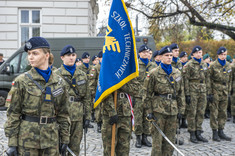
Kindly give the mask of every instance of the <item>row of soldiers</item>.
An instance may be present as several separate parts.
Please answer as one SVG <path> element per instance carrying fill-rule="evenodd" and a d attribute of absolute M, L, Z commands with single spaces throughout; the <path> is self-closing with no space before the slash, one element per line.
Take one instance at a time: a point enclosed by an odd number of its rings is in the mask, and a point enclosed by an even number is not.
<path fill-rule="evenodd" d="M 173 149 L 155 128 L 151 126 L 149 121 L 156 122 L 169 139 L 174 142 L 177 123 L 176 119 L 187 119 L 190 136 L 190 140 L 195 143 L 199 141 L 207 142 L 207 140 L 201 136 L 202 130 L 201 126 L 207 98 L 211 101 L 210 105 L 211 115 L 211 127 L 213 130 L 213 140 L 220 141 L 219 139 L 232 140 L 223 133 L 226 115 L 223 110 L 227 108 L 227 103 L 226 99 L 231 89 L 231 79 L 234 78 L 234 73 L 231 69 L 230 65 L 223 59 L 227 56 L 227 51 L 224 47 L 218 50 L 218 60 L 211 64 L 209 69 L 205 63 L 200 61 L 202 56 L 202 51 L 201 47 L 197 46 L 192 50 L 192 55 L 193 59 L 183 66 L 178 59 L 179 49 L 177 43 L 163 48 L 158 52 L 156 63 L 149 60 L 151 51 L 145 44 L 139 48 L 139 76 L 127 83 L 117 91 L 117 108 L 114 107 L 114 101 L 115 95 L 111 94 L 94 110 L 92 110 L 102 59 L 102 50 L 96 58 L 98 63 L 92 67 L 89 64 L 90 57 L 88 53 L 83 53 L 82 58 L 83 63 L 77 66 L 75 63 L 79 64 L 79 60 L 76 61 L 77 55 L 73 46 L 69 45 L 65 46 L 61 51 L 61 58 L 63 62 L 60 68 L 53 71 L 49 65 L 50 51 L 50 45 L 43 37 L 32 37 L 25 45 L 25 51 L 28 52 L 28 58 L 29 62 L 32 67 L 29 71 L 17 77 L 14 81 L 6 101 L 8 106 L 7 115 L 7 120 L 5 124 L 5 134 L 9 138 L 8 142 L 9 148 L 6 153 L 9 155 L 59 155 L 59 153 L 66 155 L 67 148 L 71 149 L 76 155 L 79 155 L 80 149 L 80 143 L 82 139 L 83 129 L 92 128 L 90 122 L 95 111 L 96 119 L 98 126 L 98 131 L 102 131 L 102 137 L 105 156 L 111 155 L 111 147 L 112 125 L 116 123 L 116 140 L 115 149 L 116 155 L 129 155 L 130 147 L 130 142 L 133 123 L 136 136 L 136 147 L 139 148 L 143 145 L 152 147 L 152 155 L 172 155 Z M 131 111 L 133 106 L 134 112 L 135 123 L 131 119 L 132 114 Z M 151 135 L 153 139 L 152 145 L 146 138 Z"/>

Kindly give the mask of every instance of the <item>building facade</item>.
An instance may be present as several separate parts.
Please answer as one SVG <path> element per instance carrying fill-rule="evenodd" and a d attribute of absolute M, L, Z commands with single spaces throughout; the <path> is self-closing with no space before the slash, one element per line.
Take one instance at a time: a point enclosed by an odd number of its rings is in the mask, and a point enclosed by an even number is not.
<path fill-rule="evenodd" d="M 96 23 L 98 12 L 99 12 L 98 7 L 97 0 L 42 0 L 38 1 L 32 0 L 0 0 L 0 53 L 4 53 L 4 58 L 8 58 L 10 56 L 30 38 L 34 36 L 38 36 L 54 38 L 55 37 L 83 37 L 96 36 Z"/>

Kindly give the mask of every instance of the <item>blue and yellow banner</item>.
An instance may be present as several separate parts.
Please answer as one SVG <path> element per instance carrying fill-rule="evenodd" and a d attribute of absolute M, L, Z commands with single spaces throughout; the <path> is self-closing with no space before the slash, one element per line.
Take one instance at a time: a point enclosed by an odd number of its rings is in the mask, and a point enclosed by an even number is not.
<path fill-rule="evenodd" d="M 136 50 L 136 46 L 134 32 L 125 4 L 123 0 L 113 0 L 110 11 L 109 16 L 108 24 L 103 49 L 103 56 L 96 93 L 94 108 L 100 103 L 101 103 L 103 99 L 116 90 L 122 87 L 126 83 L 139 75 L 138 68 L 138 63 Z"/>

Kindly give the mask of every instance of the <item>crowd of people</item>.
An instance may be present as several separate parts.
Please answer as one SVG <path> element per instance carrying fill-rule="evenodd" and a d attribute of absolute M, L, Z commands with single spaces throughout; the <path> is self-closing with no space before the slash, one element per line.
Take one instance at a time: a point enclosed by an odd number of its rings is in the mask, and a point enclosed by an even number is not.
<path fill-rule="evenodd" d="M 184 51 L 179 53 L 180 47 L 174 43 L 159 50 L 154 52 L 145 44 L 138 48 L 139 77 L 133 79 L 117 90 L 117 107 L 114 106 L 114 99 L 116 96 L 112 93 L 105 99 L 94 109 L 93 107 L 102 60 L 103 52 L 101 51 L 96 55 L 92 57 L 92 64 L 89 64 L 91 56 L 88 52 L 84 52 L 79 59 L 75 49 L 72 45 L 67 45 L 62 49 L 60 54 L 63 64 L 58 69 L 53 66 L 53 56 L 50 51 L 50 46 L 46 39 L 39 37 L 32 37 L 25 45 L 25 50 L 28 54 L 28 60 L 32 68 L 27 72 L 22 74 L 15 79 L 5 103 L 8 107 L 7 114 L 7 120 L 4 126 L 9 148 L 6 153 L 11 156 L 22 155 L 66 155 L 68 148 L 78 156 L 80 152 L 80 144 L 83 136 L 83 132 L 88 128 L 94 128 L 90 122 L 97 122 L 97 132 L 102 133 L 103 149 L 103 155 L 107 156 L 111 155 L 112 125 L 116 124 L 116 133 L 115 154 L 118 156 L 128 156 L 130 149 L 130 143 L 132 131 L 136 136 L 135 147 L 140 148 L 143 146 L 152 147 L 151 156 L 169 156 L 173 154 L 174 148 L 165 140 L 160 132 L 151 123 L 157 124 L 169 140 L 174 143 L 179 140 L 175 139 L 177 127 L 187 128 L 190 135 L 190 141 L 194 143 L 205 142 L 209 141 L 201 134 L 203 133 L 202 124 L 205 117 L 210 117 L 210 126 L 213 132 L 212 137 L 212 141 L 231 140 L 224 132 L 224 128 L 227 120 L 227 110 L 229 101 L 234 124 L 235 122 L 235 96 L 233 91 L 235 88 L 235 65 L 231 60 L 227 61 L 228 56 L 226 47 L 220 47 L 217 52 L 217 57 L 213 61 L 208 54 L 203 55 L 203 49 L 199 46 L 195 46 L 190 55 Z M 147 139 L 152 136 L 152 143 Z M 178 143 L 182 145 L 183 141 Z"/>

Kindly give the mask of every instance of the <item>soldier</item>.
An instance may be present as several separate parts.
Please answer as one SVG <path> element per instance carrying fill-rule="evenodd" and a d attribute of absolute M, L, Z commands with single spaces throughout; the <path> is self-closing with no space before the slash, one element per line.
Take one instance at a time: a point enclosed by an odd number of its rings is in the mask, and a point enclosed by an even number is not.
<path fill-rule="evenodd" d="M 182 51 L 179 56 L 181 64 L 182 64 L 182 68 L 188 61 L 188 56 L 186 52 Z"/>
<path fill-rule="evenodd" d="M 184 80 L 185 86 L 184 84 L 185 89 L 186 103 L 188 104 L 187 108 L 188 108 L 187 112 L 188 130 L 190 134 L 190 141 L 194 143 L 198 143 L 198 141 L 207 142 L 209 141 L 201 135 L 202 131 L 202 124 L 204 119 L 204 115 L 206 106 L 207 94 L 208 96 L 210 101 L 212 101 L 212 96 L 210 92 L 210 82 L 207 64 L 201 61 L 202 55 L 202 48 L 199 46 L 195 46 L 192 51 L 192 60 L 190 61 L 184 66 L 183 71 Z"/>
<path fill-rule="evenodd" d="M 70 133 L 70 140 L 69 145 L 68 145 L 73 152 L 77 155 L 79 155 L 80 149 L 80 143 L 82 139 L 83 133 L 83 128 L 88 128 L 90 120 L 90 110 L 91 112 L 90 103 L 90 91 L 88 85 L 88 80 L 86 74 L 75 65 L 75 62 L 77 55 L 76 55 L 74 47 L 70 45 L 66 45 L 62 50 L 60 54 L 63 63 L 60 68 L 55 71 L 55 72 L 63 78 L 66 82 L 66 86 L 68 90 L 69 98 L 68 97 L 69 109 L 69 114 L 71 122 Z"/>
<path fill-rule="evenodd" d="M 183 85 L 183 80 L 180 71 L 175 68 L 171 65 L 173 55 L 170 47 L 166 46 L 160 50 L 160 54 L 162 57 L 160 66 L 152 70 L 147 76 L 144 83 L 144 88 L 146 91 L 144 97 L 144 103 L 146 103 L 148 109 L 148 113 L 149 113 L 147 117 L 149 120 L 153 120 L 153 116 L 157 117 L 156 123 L 171 142 L 174 142 L 177 122 L 176 123 L 177 117 L 181 119 L 182 113 L 183 115 L 185 109 L 185 105 Z M 153 145 L 151 155 L 154 156 L 168 156 L 172 155 L 174 150 L 172 146 L 163 138 L 161 134 L 156 128 L 152 126 L 151 133 L 153 141 Z"/>
<path fill-rule="evenodd" d="M 94 55 L 92 58 L 92 65 L 94 66 L 98 64 L 99 63 L 99 59 L 97 55 Z"/>
<path fill-rule="evenodd" d="M 203 62 L 205 62 L 209 68 L 210 64 L 210 56 L 207 52 L 207 54 L 203 55 Z"/>
<path fill-rule="evenodd" d="M 98 54 L 99 62 L 95 67 L 93 67 L 90 73 L 90 80 L 89 85 L 91 93 L 91 98 L 94 99 L 95 99 L 96 90 L 99 76 L 100 69 L 102 60 L 103 53 L 101 50 Z M 102 120 L 101 107 L 102 104 L 99 104 L 95 109 L 95 117 L 97 124 L 97 132 L 100 133 L 101 133 Z"/>
<path fill-rule="evenodd" d="M 218 59 L 210 65 L 209 72 L 210 70 L 211 86 L 214 99 L 210 106 L 210 125 L 213 131 L 213 138 L 211 138 L 215 141 L 220 141 L 220 139 L 231 141 L 231 138 L 225 135 L 223 131 L 226 122 L 227 116 L 227 112 L 226 114 L 228 102 L 228 97 L 230 93 L 231 89 L 231 86 L 232 70 L 230 65 L 227 61 L 226 63 L 227 49 L 223 47 L 220 47 L 217 52 Z"/>
<path fill-rule="evenodd" d="M 139 96 L 135 97 L 135 104 L 134 108 L 135 116 L 135 122 L 136 120 L 135 126 L 136 144 L 134 145 L 138 148 L 142 148 L 142 144 L 146 146 L 150 147 L 153 145 L 148 141 L 147 136 L 148 135 L 150 135 L 150 124 L 146 119 L 146 115 L 147 117 L 146 111 L 144 107 L 144 102 L 143 104 L 141 93 L 139 93 Z M 149 49 L 146 45 L 142 45 L 139 49 L 139 55 L 140 57 L 138 63 L 139 61 L 139 76 L 137 79 L 142 87 L 144 83 L 144 79 L 146 78 L 147 73 L 151 70 L 156 67 L 156 64 L 152 62 L 150 62 L 148 58 L 149 54 Z M 142 139 L 141 141 L 141 137 L 142 135 Z"/>
<path fill-rule="evenodd" d="M 117 107 L 115 111 L 114 102 L 114 93 L 110 94 L 103 102 L 102 107 L 102 119 L 103 123 L 102 126 L 102 131 L 103 149 L 104 147 L 103 154 L 105 156 L 110 156 L 111 154 L 112 129 L 112 125 L 116 123 L 116 139 L 115 150 L 116 156 L 129 156 L 130 147 L 131 133 L 132 132 L 131 127 L 131 109 L 130 104 L 128 100 L 128 96 L 134 96 L 138 94 L 140 87 L 140 86 L 139 82 L 135 79 L 134 79 L 129 82 L 124 85 L 124 86 L 117 90 Z"/>
<path fill-rule="evenodd" d="M 82 59 L 81 58 L 77 58 L 75 62 L 76 64 L 76 66 L 78 66 L 82 64 Z"/>
<path fill-rule="evenodd" d="M 42 37 L 34 37 L 26 42 L 24 49 L 28 54 L 28 60 L 32 66 L 31 70 L 26 73 L 20 75 L 13 81 L 11 90 L 8 95 L 6 105 L 8 105 L 7 116 L 7 120 L 5 124 L 5 133 L 8 138 L 8 144 L 9 148 L 6 153 L 11 156 L 24 155 L 59 155 L 59 139 L 61 144 L 60 148 L 63 156 L 64 156 L 69 142 L 69 129 L 70 123 L 68 111 L 67 92 L 66 86 L 64 80 L 53 72 L 51 70 L 48 65 L 49 61 L 50 49 L 49 43 Z"/>
<path fill-rule="evenodd" d="M 173 57 L 172 60 L 173 58 L 172 65 L 172 66 L 180 70 L 182 70 L 182 66 L 183 67 L 179 60 L 178 55 L 179 57 L 179 48 L 178 44 L 174 43 L 170 45 L 170 47 L 172 50 Z"/>
<path fill-rule="evenodd" d="M 233 117 L 233 123 L 235 123 L 235 101 L 234 103 L 235 99 L 235 63 L 233 63 L 232 66 L 232 82 L 231 97 L 231 101 L 233 101 L 231 104 L 231 114 Z"/>
<path fill-rule="evenodd" d="M 161 61 L 161 55 L 159 55 L 159 51 L 155 51 L 153 55 L 154 60 L 158 67 L 160 65 Z"/>

